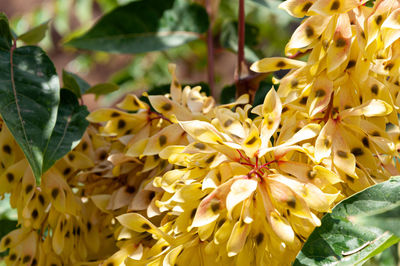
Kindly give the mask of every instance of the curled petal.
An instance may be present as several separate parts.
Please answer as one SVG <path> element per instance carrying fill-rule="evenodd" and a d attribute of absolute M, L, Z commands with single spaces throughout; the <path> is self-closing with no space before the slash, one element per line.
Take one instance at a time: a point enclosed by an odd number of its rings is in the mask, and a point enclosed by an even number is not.
<path fill-rule="evenodd" d="M 132 111 L 136 111 L 140 109 L 147 109 L 149 108 L 147 104 L 141 101 L 136 95 L 132 94 L 129 94 L 125 96 L 125 98 L 121 101 L 123 102 L 118 103 L 117 106 L 118 107 L 125 110 Z"/>
<path fill-rule="evenodd" d="M 389 114 L 393 111 L 393 108 L 389 104 L 384 101 L 377 99 L 373 99 L 357 107 L 352 108 L 348 109 L 345 110 L 340 113 L 340 117 L 343 119 L 350 116 L 359 116 L 363 115 L 367 117 L 385 116 Z"/>
<path fill-rule="evenodd" d="M 317 15 L 311 17 L 307 19 L 296 29 L 291 38 L 285 49 L 285 53 L 291 55 L 295 54 L 298 49 L 307 47 L 315 41 L 322 33 L 326 27 L 329 22 L 330 17 L 325 16 Z"/>
<path fill-rule="evenodd" d="M 226 201 L 226 207 L 229 215 L 230 215 L 234 207 L 241 202 L 250 197 L 257 187 L 257 181 L 249 179 L 240 179 L 238 180 L 237 180 L 232 184 L 230 192 L 228 194 Z"/>
<path fill-rule="evenodd" d="M 277 71 L 282 69 L 286 69 L 299 68 L 305 66 L 306 64 L 305 62 L 286 58 L 282 57 L 273 57 L 269 58 L 265 58 L 258 61 L 252 64 L 250 68 L 252 71 L 261 73 L 268 72 L 272 72 Z"/>
<path fill-rule="evenodd" d="M 315 0 L 287 0 L 285 1 L 279 5 L 279 7 L 287 12 L 292 16 L 296 17 L 301 18 L 307 15 L 310 8 L 313 4 Z"/>
<path fill-rule="evenodd" d="M 227 246 L 228 256 L 231 257 L 236 255 L 242 250 L 245 243 L 246 243 L 246 239 L 249 233 L 250 229 L 250 225 L 245 223 L 241 220 L 237 221 L 233 228 L 232 232 L 228 241 Z"/>

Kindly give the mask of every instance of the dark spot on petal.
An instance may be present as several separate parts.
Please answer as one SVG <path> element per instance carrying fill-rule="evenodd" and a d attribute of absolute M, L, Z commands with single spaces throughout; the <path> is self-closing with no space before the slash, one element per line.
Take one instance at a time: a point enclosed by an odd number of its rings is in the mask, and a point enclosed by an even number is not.
<path fill-rule="evenodd" d="M 125 191 L 130 194 L 134 193 L 136 190 L 135 186 L 127 186 Z"/>
<path fill-rule="evenodd" d="M 27 263 L 31 260 L 31 256 L 29 255 L 25 255 L 22 260 L 23 263 Z"/>
<path fill-rule="evenodd" d="M 212 155 L 212 156 L 208 158 L 205 162 L 208 164 L 209 164 L 214 161 L 214 160 L 216 156 L 217 155 Z"/>
<path fill-rule="evenodd" d="M 217 199 L 212 199 L 210 205 L 212 212 L 215 212 L 213 213 L 217 212 L 220 208 L 220 201 Z"/>
<path fill-rule="evenodd" d="M 363 30 L 361 33 L 361 37 L 364 39 L 366 39 L 365 32 Z"/>
<path fill-rule="evenodd" d="M 141 227 L 146 230 L 148 230 L 152 228 L 147 224 L 143 224 Z"/>
<path fill-rule="evenodd" d="M 53 188 L 51 192 L 51 195 L 54 200 L 56 199 L 59 193 L 59 189 L 57 188 Z"/>
<path fill-rule="evenodd" d="M 360 156 L 364 154 L 363 150 L 361 148 L 357 147 L 356 147 L 352 149 L 351 152 L 352 154 L 353 152 L 354 156 Z"/>
<path fill-rule="evenodd" d="M 161 105 L 161 109 L 163 109 L 165 111 L 170 111 L 172 109 L 172 105 L 169 103 L 165 103 L 162 107 Z"/>
<path fill-rule="evenodd" d="M 37 265 L 37 261 L 38 260 L 34 259 L 33 258 L 31 266 L 36 266 Z"/>
<path fill-rule="evenodd" d="M 198 148 L 196 149 L 204 150 L 206 148 L 205 144 L 201 143 L 197 143 L 193 145 L 195 146 L 194 147 Z"/>
<path fill-rule="evenodd" d="M 382 15 L 378 15 L 375 19 L 375 23 L 378 25 L 380 25 L 383 19 Z"/>
<path fill-rule="evenodd" d="M 68 167 L 64 169 L 63 174 L 65 176 L 71 173 L 71 168 Z"/>
<path fill-rule="evenodd" d="M 345 105 L 344 108 L 345 109 L 349 109 L 353 107 L 349 105 Z"/>
<path fill-rule="evenodd" d="M 88 232 L 90 232 L 92 227 L 92 225 L 90 221 L 88 221 L 86 225 Z"/>
<path fill-rule="evenodd" d="M 82 145 L 82 150 L 85 151 L 88 147 L 88 143 L 87 142 L 83 142 Z"/>
<path fill-rule="evenodd" d="M 45 200 L 43 196 L 44 195 L 39 194 L 38 197 L 38 199 L 41 205 L 44 206 L 45 202 Z"/>
<path fill-rule="evenodd" d="M 26 194 L 30 193 L 33 189 L 33 185 L 29 184 L 25 187 L 25 192 Z"/>
<path fill-rule="evenodd" d="M 31 215 L 34 220 L 37 219 L 37 218 L 39 214 L 37 210 L 38 209 L 34 209 L 31 214 Z"/>
<path fill-rule="evenodd" d="M 108 154 L 107 153 L 106 151 L 102 151 L 99 155 L 99 159 L 101 160 L 105 160 L 106 159 Z"/>
<path fill-rule="evenodd" d="M 386 70 L 390 71 L 394 66 L 394 64 L 392 63 L 388 63 L 384 68 L 384 70 Z"/>
<path fill-rule="evenodd" d="M 335 43 L 335 46 L 338 47 L 344 47 L 346 44 L 346 40 L 342 38 L 338 38 Z"/>
<path fill-rule="evenodd" d="M 305 3 L 301 11 L 303 12 L 307 12 L 312 5 L 314 3 L 308 2 L 306 3 Z"/>
<path fill-rule="evenodd" d="M 68 159 L 71 161 L 73 161 L 75 159 L 75 155 L 73 153 L 69 153 L 68 155 Z"/>
<path fill-rule="evenodd" d="M 221 182 L 221 173 L 218 172 L 216 175 L 218 181 Z"/>
<path fill-rule="evenodd" d="M 347 69 L 351 68 L 355 66 L 356 62 L 355 60 L 350 60 L 348 63 L 347 68 L 346 66 Z"/>
<path fill-rule="evenodd" d="M 108 266 L 114 266 L 114 263 L 111 262 L 106 265 Z"/>
<path fill-rule="evenodd" d="M 165 145 L 167 142 L 167 137 L 164 135 L 160 135 L 158 141 L 159 139 L 159 144 L 161 147 Z"/>
<path fill-rule="evenodd" d="M 378 131 L 374 131 L 374 133 L 373 131 L 371 135 L 374 136 L 378 136 L 379 138 L 380 134 Z"/>
<path fill-rule="evenodd" d="M 379 88 L 377 84 L 374 84 L 371 88 L 371 92 L 376 95 L 378 94 L 379 90 Z"/>
<path fill-rule="evenodd" d="M 286 63 L 282 61 L 278 61 L 276 64 L 277 67 L 281 68 L 286 66 Z"/>
<path fill-rule="evenodd" d="M 255 143 L 257 139 L 256 136 L 253 136 L 251 139 L 246 142 L 246 145 L 251 145 Z"/>
<path fill-rule="evenodd" d="M 81 229 L 79 225 L 77 228 L 77 234 L 79 237 L 81 233 Z"/>
<path fill-rule="evenodd" d="M 111 115 L 111 117 L 118 117 L 121 115 L 117 112 L 113 112 Z"/>
<path fill-rule="evenodd" d="M 336 155 L 342 158 L 347 158 L 348 156 L 347 152 L 340 150 L 339 149 L 336 153 Z"/>
<path fill-rule="evenodd" d="M 11 240 L 8 236 L 7 238 L 5 238 L 4 242 L 4 246 L 8 246 L 11 242 Z"/>
<path fill-rule="evenodd" d="M 305 32 L 307 37 L 310 38 L 314 35 L 314 31 L 312 27 L 308 25 L 307 27 L 306 25 Z"/>
<path fill-rule="evenodd" d="M 67 231 L 65 234 L 65 238 L 69 238 L 70 236 L 70 231 Z"/>
<path fill-rule="evenodd" d="M 117 128 L 120 129 L 124 128 L 126 126 L 126 122 L 124 120 L 120 119 L 121 120 L 118 120 Z"/>
<path fill-rule="evenodd" d="M 293 197 L 292 197 L 285 203 L 291 208 L 295 208 L 296 206 L 296 199 Z"/>
<path fill-rule="evenodd" d="M 15 261 L 17 258 L 16 254 L 14 253 L 12 254 L 10 254 L 9 259 L 11 261 Z"/>
<path fill-rule="evenodd" d="M 340 2 L 338 1 L 334 1 L 331 6 L 330 9 L 331 11 L 336 10 L 338 10 L 340 6 Z"/>
<path fill-rule="evenodd" d="M 9 183 L 11 183 L 14 179 L 14 175 L 12 173 L 8 173 L 7 172 L 6 177 Z"/>
<path fill-rule="evenodd" d="M 233 122 L 233 120 L 231 119 L 229 119 L 225 121 L 223 125 L 225 127 L 229 127 Z"/>
<path fill-rule="evenodd" d="M 315 93 L 315 97 L 317 98 L 322 97 L 326 95 L 326 92 L 322 89 L 318 89 Z"/>
<path fill-rule="evenodd" d="M 163 251 L 169 247 L 167 246 L 162 246 L 161 249 Z"/>
<path fill-rule="evenodd" d="M 302 105 L 305 105 L 307 103 L 308 97 L 306 96 L 301 98 L 299 103 Z"/>
<path fill-rule="evenodd" d="M 3 151 L 8 154 L 11 154 L 12 150 L 10 146 L 6 144 L 6 145 L 3 146 Z"/>
<path fill-rule="evenodd" d="M 299 83 L 297 79 L 295 77 L 291 82 L 291 86 L 292 88 L 296 88 L 297 87 Z"/>
<path fill-rule="evenodd" d="M 287 110 L 288 112 L 288 106 L 287 108 L 286 106 L 282 108 L 282 113 L 286 112 Z"/>
<path fill-rule="evenodd" d="M 259 246 L 262 242 L 264 238 L 264 234 L 260 232 L 255 238 L 257 246 L 258 244 Z"/>

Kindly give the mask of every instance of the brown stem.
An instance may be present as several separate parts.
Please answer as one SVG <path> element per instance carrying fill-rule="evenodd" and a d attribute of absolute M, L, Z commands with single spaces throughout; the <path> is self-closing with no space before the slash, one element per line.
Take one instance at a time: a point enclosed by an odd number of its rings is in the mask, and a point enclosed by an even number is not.
<path fill-rule="evenodd" d="M 209 15 L 209 21 L 210 19 L 209 27 L 207 33 L 207 53 L 208 59 L 207 64 L 208 78 L 208 82 L 210 89 L 211 95 L 217 100 L 218 96 L 216 93 L 215 89 L 215 85 L 214 80 L 215 82 L 214 73 L 214 47 L 212 31 L 213 20 L 212 15 L 212 9 L 211 2 L 210 0 L 206 0 L 206 8 Z"/>
<path fill-rule="evenodd" d="M 240 79 L 241 77 L 241 67 L 242 63 L 244 60 L 244 53 L 245 33 L 245 11 L 244 0 L 239 0 L 238 21 L 238 58 L 237 65 L 238 69 L 237 78 Z"/>
<path fill-rule="evenodd" d="M 244 55 L 245 33 L 245 9 L 244 0 L 239 0 L 238 19 L 238 46 L 237 63 L 237 67 L 235 73 L 236 95 L 236 97 L 248 92 L 246 92 L 245 84 L 242 84 L 241 79 L 242 70 L 242 66 L 244 61 Z"/>

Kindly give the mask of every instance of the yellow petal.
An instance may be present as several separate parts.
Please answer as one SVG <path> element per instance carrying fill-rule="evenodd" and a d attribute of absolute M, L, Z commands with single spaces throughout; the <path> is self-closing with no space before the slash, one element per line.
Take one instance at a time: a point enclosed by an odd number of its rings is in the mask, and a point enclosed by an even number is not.
<path fill-rule="evenodd" d="M 180 124 L 185 131 L 190 135 L 197 140 L 201 142 L 215 144 L 220 144 L 224 141 L 223 137 L 219 131 L 212 125 L 209 123 L 202 121 L 194 120 L 192 121 L 180 122 Z"/>
<path fill-rule="evenodd" d="M 383 116 L 387 115 L 391 113 L 393 109 L 389 104 L 384 101 L 377 99 L 373 99 L 357 107 L 352 108 L 344 110 L 340 114 L 341 119 L 351 116 L 359 116 L 363 115 L 367 117 L 382 116 Z"/>
<path fill-rule="evenodd" d="M 314 2 L 314 0 L 287 0 L 285 1 L 279 5 L 279 8 L 283 9 L 287 12 L 292 16 L 300 18 L 306 16 L 308 12 L 308 11 Z"/>
<path fill-rule="evenodd" d="M 322 15 L 333 15 L 337 13 L 345 13 L 352 9 L 365 3 L 367 1 L 347 0 L 317 0 L 314 4 L 310 9 L 310 11 L 312 11 Z"/>
<path fill-rule="evenodd" d="M 232 232 L 228 241 L 227 246 L 228 256 L 231 257 L 237 255 L 242 249 L 245 243 L 250 230 L 250 225 L 245 223 L 241 220 L 240 220 L 238 221 L 237 221 L 233 228 Z"/>
<path fill-rule="evenodd" d="M 326 27 L 329 22 L 330 17 L 325 16 L 317 15 L 306 19 L 295 31 L 285 49 L 285 54 L 289 54 L 292 55 L 296 53 L 300 48 L 304 48 L 308 46 L 314 42 L 322 33 Z"/>
<path fill-rule="evenodd" d="M 230 216 L 232 212 L 234 207 L 241 202 L 250 197 L 255 190 L 256 190 L 258 182 L 254 180 L 248 179 L 240 179 L 238 180 L 237 180 L 232 184 L 230 192 L 228 194 L 226 201 L 226 208 L 228 212 L 229 217 Z"/>
<path fill-rule="evenodd" d="M 252 64 L 250 68 L 252 71 L 261 73 L 268 72 L 272 72 L 277 71 L 282 69 L 286 69 L 299 68 L 305 66 L 306 64 L 305 62 L 286 58 L 280 57 L 273 57 L 269 58 L 265 58 L 258 61 Z"/>
<path fill-rule="evenodd" d="M 332 43 L 329 47 L 327 53 L 327 65 L 328 75 L 336 70 L 345 63 L 349 56 L 351 44 L 351 40 L 352 34 L 350 22 L 348 14 L 340 14 L 337 21 L 337 27 L 333 37 Z"/>
<path fill-rule="evenodd" d="M 205 198 L 201 202 L 196 212 L 195 216 L 193 220 L 192 227 L 198 227 L 206 225 L 215 221 L 219 217 L 220 213 L 225 207 L 227 194 L 228 194 L 232 184 L 237 178 L 233 178 L 221 185 Z"/>
<path fill-rule="evenodd" d="M 121 101 L 123 102 L 118 103 L 117 106 L 119 108 L 130 111 L 136 111 L 140 109 L 147 109 L 149 108 L 147 104 L 141 101 L 136 95 L 132 94 L 127 94 L 123 100 Z"/>

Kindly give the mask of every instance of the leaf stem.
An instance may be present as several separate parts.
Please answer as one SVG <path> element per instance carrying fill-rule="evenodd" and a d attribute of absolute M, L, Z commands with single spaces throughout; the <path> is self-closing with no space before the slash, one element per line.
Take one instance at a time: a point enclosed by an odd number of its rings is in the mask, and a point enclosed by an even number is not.
<path fill-rule="evenodd" d="M 207 63 L 208 83 L 210 88 L 211 96 L 213 96 L 213 98 L 217 100 L 218 96 L 216 93 L 215 88 L 214 66 L 214 47 L 212 31 L 213 20 L 212 15 L 212 7 L 211 2 L 210 0 L 206 0 L 205 5 L 206 3 L 206 9 L 209 16 L 209 22 L 210 20 L 209 27 L 207 33 L 207 53 L 208 59 Z"/>

